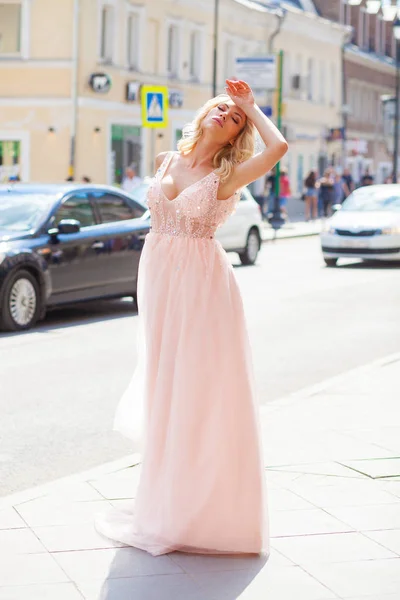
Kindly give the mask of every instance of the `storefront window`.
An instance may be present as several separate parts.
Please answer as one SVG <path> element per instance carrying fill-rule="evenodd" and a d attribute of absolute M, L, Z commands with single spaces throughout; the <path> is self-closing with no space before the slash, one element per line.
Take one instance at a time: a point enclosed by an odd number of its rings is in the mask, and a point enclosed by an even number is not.
<path fill-rule="evenodd" d="M 0 56 L 15 55 L 19 54 L 21 50 L 21 3 L 17 2 L 9 3 L 5 3 L 0 1 Z"/>
<path fill-rule="evenodd" d="M 141 169 L 141 155 L 142 151 L 141 132 L 141 128 L 137 126 L 121 125 L 112 125 L 112 146 L 111 150 L 112 154 L 112 184 L 121 184 L 126 168 L 133 165 L 135 168 L 137 175 L 142 176 Z"/>
<path fill-rule="evenodd" d="M 20 162 L 21 158 L 21 142 L 14 140 L 10 140 L 4 141 L 0 140 L 0 183 L 11 181 L 16 181 L 20 180 L 21 166 Z"/>

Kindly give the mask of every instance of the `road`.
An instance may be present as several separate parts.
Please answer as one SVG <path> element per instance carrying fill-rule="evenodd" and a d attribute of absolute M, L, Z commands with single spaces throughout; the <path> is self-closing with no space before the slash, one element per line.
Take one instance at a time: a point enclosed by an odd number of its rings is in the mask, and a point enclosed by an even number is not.
<path fill-rule="evenodd" d="M 96 466 L 129 454 L 131 450 L 129 441 L 111 430 L 114 409 L 136 365 L 135 336 L 138 319 L 130 301 L 95 302 L 88 306 L 54 312 L 32 332 L 0 336 L 0 396 L 1 410 L 0 433 L 0 496 L 18 491 Z M 325 268 L 320 254 L 318 238 L 305 238 L 265 243 L 256 267 L 240 267 L 232 254 L 236 275 L 243 294 L 254 358 L 254 363 L 260 403 L 265 403 L 400 349 L 400 300 L 399 267 L 392 265 L 372 266 L 351 261 L 336 269 Z"/>

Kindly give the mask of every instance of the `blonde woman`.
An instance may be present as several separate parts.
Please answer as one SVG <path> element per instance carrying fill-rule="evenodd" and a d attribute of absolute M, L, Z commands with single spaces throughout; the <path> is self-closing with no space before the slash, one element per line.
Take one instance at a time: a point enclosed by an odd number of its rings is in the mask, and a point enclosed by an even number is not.
<path fill-rule="evenodd" d="M 132 381 L 117 410 L 115 429 L 142 443 L 143 459 L 139 486 L 130 512 L 113 511 L 96 517 L 96 527 L 104 536 L 158 555 L 177 550 L 196 553 L 269 553 L 264 486 L 264 472 L 249 345 L 241 297 L 231 265 L 221 246 L 214 238 L 215 231 L 235 209 L 241 188 L 266 174 L 286 152 L 287 144 L 281 134 L 256 105 L 250 88 L 245 81 L 227 81 L 226 93 L 207 102 L 186 130 L 177 151 L 157 155 L 157 173 L 147 196 L 152 218 L 152 230 L 146 239 L 140 262 L 138 300 L 142 341 L 139 351 L 139 363 Z M 267 148 L 254 156 L 255 132 L 256 128 Z"/>

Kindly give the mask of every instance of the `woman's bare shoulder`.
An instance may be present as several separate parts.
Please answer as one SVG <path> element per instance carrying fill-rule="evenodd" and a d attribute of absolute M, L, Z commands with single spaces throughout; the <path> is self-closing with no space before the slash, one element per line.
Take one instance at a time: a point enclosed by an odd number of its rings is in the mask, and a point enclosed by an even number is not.
<path fill-rule="evenodd" d="M 155 163 L 156 170 L 159 168 L 166 157 L 169 153 L 170 152 L 162 152 L 157 155 Z"/>

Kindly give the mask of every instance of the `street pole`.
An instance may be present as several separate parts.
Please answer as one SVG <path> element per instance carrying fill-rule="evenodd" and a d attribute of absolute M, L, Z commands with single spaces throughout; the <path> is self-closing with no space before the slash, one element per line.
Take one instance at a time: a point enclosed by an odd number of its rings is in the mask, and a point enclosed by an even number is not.
<path fill-rule="evenodd" d="M 275 187 L 274 208 L 272 217 L 270 221 L 271 226 L 276 230 L 280 228 L 284 224 L 284 220 L 281 215 L 280 204 L 280 162 L 278 162 L 275 169 Z M 280 50 L 278 54 L 278 79 L 277 102 L 277 127 L 280 131 L 282 127 L 282 98 L 283 76 L 283 65 L 284 55 L 283 50 Z"/>
<path fill-rule="evenodd" d="M 75 173 L 76 145 L 77 122 L 78 110 L 78 89 L 79 43 L 79 0 L 74 0 L 73 22 L 72 59 L 72 82 L 71 86 L 72 106 L 71 128 L 70 149 L 70 157 L 68 173 L 68 177 L 74 177 Z"/>
<path fill-rule="evenodd" d="M 218 63 L 217 65 L 218 51 L 218 33 L 219 11 L 219 0 L 214 0 L 214 31 L 213 38 L 214 42 L 213 55 L 213 96 L 215 97 L 217 94 L 217 69 Z"/>
<path fill-rule="evenodd" d="M 394 138 L 393 166 L 392 182 L 397 183 L 398 160 L 399 150 L 399 122 L 400 112 L 399 108 L 400 102 L 400 59 L 399 55 L 400 51 L 400 42 L 396 37 L 396 85 L 395 108 Z"/>

